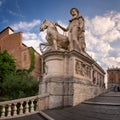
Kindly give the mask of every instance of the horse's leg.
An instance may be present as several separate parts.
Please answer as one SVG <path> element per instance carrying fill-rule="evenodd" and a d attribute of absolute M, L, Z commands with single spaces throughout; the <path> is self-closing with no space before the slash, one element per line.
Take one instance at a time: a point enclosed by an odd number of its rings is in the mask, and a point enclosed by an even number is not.
<path fill-rule="evenodd" d="M 40 51 L 43 53 L 45 48 L 41 49 L 43 48 L 41 46 L 45 46 L 45 47 L 49 46 L 49 43 L 47 42 L 43 43 L 40 43 L 39 48 L 40 46 Z"/>
<path fill-rule="evenodd" d="M 40 43 L 39 47 L 41 52 L 43 53 L 43 50 L 41 46 L 46 44 L 42 43 Z"/>

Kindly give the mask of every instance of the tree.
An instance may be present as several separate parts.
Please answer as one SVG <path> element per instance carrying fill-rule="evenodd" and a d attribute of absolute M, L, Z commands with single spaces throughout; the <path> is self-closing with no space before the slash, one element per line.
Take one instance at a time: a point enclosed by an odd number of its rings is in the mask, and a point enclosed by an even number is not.
<path fill-rule="evenodd" d="M 20 70 L 16 72 L 16 75 L 12 76 L 8 76 L 2 85 L 5 97 L 9 100 L 14 99 L 20 98 L 27 97 L 35 95 L 39 94 L 38 93 L 39 82 L 33 77 L 29 75 L 29 73 L 25 70 Z"/>
<path fill-rule="evenodd" d="M 16 70 L 16 66 L 15 59 L 10 55 L 9 55 L 7 51 L 3 51 L 5 52 L 0 52 L 0 101 L 2 101 L 14 99 L 25 97 L 32 96 L 38 94 L 39 83 L 35 78 L 30 75 L 30 72 L 31 70 L 32 72 L 32 68 L 29 72 L 28 70 Z"/>
<path fill-rule="evenodd" d="M 2 83 L 3 83 L 5 78 L 7 78 L 7 76 L 11 75 L 11 76 L 15 75 L 16 69 L 16 65 L 15 60 L 11 55 L 10 56 L 6 50 L 2 52 L 0 52 L 0 95 L 3 95 L 4 93 L 4 91 L 2 89 Z"/>
<path fill-rule="evenodd" d="M 16 65 L 15 60 L 11 55 L 10 56 L 6 50 L 2 52 L 0 52 L 0 82 L 3 82 L 3 78 L 4 80 L 7 76 L 11 75 L 14 75 L 16 71 Z"/>

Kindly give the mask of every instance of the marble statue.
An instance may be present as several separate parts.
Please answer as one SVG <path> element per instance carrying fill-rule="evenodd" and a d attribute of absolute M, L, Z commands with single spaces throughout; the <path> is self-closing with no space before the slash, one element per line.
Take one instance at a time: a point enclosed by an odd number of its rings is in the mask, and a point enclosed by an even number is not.
<path fill-rule="evenodd" d="M 46 38 L 47 42 L 43 43 L 40 44 L 40 49 L 42 53 L 50 50 L 67 50 L 71 51 L 72 50 L 76 50 L 80 52 L 82 51 L 84 52 L 86 47 L 84 35 L 85 30 L 84 25 L 84 19 L 80 14 L 78 9 L 76 8 L 72 8 L 70 11 L 70 13 L 72 16 L 71 20 L 69 20 L 69 26 L 68 24 L 67 28 L 62 27 L 62 26 L 57 23 L 55 23 L 55 24 L 48 20 L 45 20 L 41 26 L 40 29 L 40 31 L 45 31 L 43 30 L 47 29 L 47 33 Z M 68 32 L 68 36 L 63 35 L 58 32 L 56 26 L 61 28 L 63 31 Z"/>
<path fill-rule="evenodd" d="M 68 37 L 70 44 L 70 50 L 77 49 L 80 51 L 85 51 L 86 46 L 85 41 L 84 34 L 85 30 L 84 25 L 84 19 L 80 14 L 78 9 L 77 8 L 73 8 L 70 10 L 70 14 L 72 15 L 71 21 L 70 19 L 69 24 L 67 27 L 67 28 L 62 27 L 62 26 L 57 23 L 54 24 L 62 29 L 62 30 L 67 32 L 68 30 Z"/>
<path fill-rule="evenodd" d="M 69 48 L 69 42 L 68 37 L 63 35 L 58 32 L 56 27 L 55 24 L 48 20 L 45 20 L 41 26 L 40 29 L 40 31 L 45 31 L 43 30 L 47 29 L 47 33 L 46 38 L 47 42 L 43 43 L 40 44 L 40 49 L 42 53 L 43 53 L 50 50 L 59 50 L 63 49 L 68 50 Z"/>

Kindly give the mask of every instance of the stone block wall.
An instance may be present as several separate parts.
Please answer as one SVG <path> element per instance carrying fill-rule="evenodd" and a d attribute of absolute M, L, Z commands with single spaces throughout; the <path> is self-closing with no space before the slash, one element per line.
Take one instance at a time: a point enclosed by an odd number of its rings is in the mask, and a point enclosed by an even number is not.
<path fill-rule="evenodd" d="M 73 86 L 73 82 L 65 81 L 67 80 L 63 78 L 59 79 L 61 78 L 52 78 L 50 79 L 45 81 L 40 84 L 40 93 L 38 94 L 44 94 L 49 93 L 49 108 L 54 108 L 59 107 L 68 106 L 73 104 L 73 88 L 72 90 Z"/>
<path fill-rule="evenodd" d="M 28 47 L 24 44 L 22 42 L 22 32 L 13 33 L 15 32 L 9 27 L 7 27 L 7 28 L 0 32 L 0 51 L 2 51 L 7 50 L 9 54 L 13 56 L 16 60 L 16 65 L 17 69 L 29 69 L 29 68 L 31 64 L 31 57 L 29 52 L 29 48 L 31 47 Z M 39 77 L 40 79 L 41 73 L 40 69 L 41 67 L 40 63 L 40 59 L 41 57 L 39 53 L 38 53 L 34 50 L 35 54 L 35 68 L 32 73 L 33 76 L 37 78 Z"/>
<path fill-rule="evenodd" d="M 93 83 L 93 78 L 92 74 L 93 70 L 100 74 L 102 76 L 100 80 L 103 81 L 104 81 L 104 72 L 95 62 L 94 64 L 95 61 L 87 55 L 87 53 L 82 54 L 75 51 L 69 51 L 71 52 L 65 51 L 50 51 L 52 52 L 48 52 L 43 55 L 44 64 L 43 69 L 44 67 L 43 79 L 42 83 L 40 85 L 40 94 L 50 93 L 49 94 L 49 108 L 53 108 L 67 106 L 71 106 L 76 105 L 84 101 L 85 100 L 92 98 L 100 94 L 104 91 L 102 87 L 99 85 Z"/>
<path fill-rule="evenodd" d="M 105 92 L 106 90 L 106 89 L 98 87 L 99 86 L 91 85 L 87 85 L 76 82 L 74 83 L 74 87 L 73 102 L 73 106 L 78 104 L 84 101 L 95 97 Z"/>

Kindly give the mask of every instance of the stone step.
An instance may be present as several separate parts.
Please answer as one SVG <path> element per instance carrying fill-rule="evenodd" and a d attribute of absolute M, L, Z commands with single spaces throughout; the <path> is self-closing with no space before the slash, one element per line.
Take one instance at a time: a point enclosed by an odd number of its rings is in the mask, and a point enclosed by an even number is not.
<path fill-rule="evenodd" d="M 47 114 L 56 120 L 120 120 L 120 93 L 108 92 L 110 93 L 107 93 L 103 95 L 101 95 L 95 98 L 85 101 L 82 103 L 76 106 L 72 107 L 64 108 L 60 108 L 49 110 L 43 111 Z"/>

